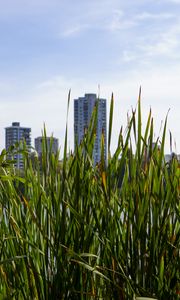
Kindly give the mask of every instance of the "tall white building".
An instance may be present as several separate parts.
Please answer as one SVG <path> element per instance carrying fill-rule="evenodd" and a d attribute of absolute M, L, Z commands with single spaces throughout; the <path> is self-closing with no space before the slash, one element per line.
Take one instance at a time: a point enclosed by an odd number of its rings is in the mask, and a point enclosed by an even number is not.
<path fill-rule="evenodd" d="M 74 100 L 74 137 L 75 147 L 77 142 L 79 145 L 82 139 L 83 139 L 85 130 L 88 128 L 94 107 L 97 101 L 98 101 L 98 116 L 96 132 L 96 138 L 94 148 L 93 158 L 95 164 L 99 162 L 101 158 L 101 143 L 102 133 L 104 136 L 104 157 L 106 162 L 107 160 L 107 127 L 106 104 L 106 99 L 97 98 L 96 94 L 85 94 L 85 96 Z"/>
<path fill-rule="evenodd" d="M 21 142 L 25 141 L 26 145 L 28 150 L 31 151 L 31 128 L 23 127 L 21 127 L 19 122 L 13 122 L 11 126 L 5 128 L 5 147 L 8 152 L 9 147 Z M 7 157 L 10 159 L 13 158 L 15 161 L 15 167 L 19 169 L 23 169 L 24 166 L 23 161 L 23 155 L 17 151 L 16 151 Z M 18 147 L 17 150 L 20 150 Z"/>

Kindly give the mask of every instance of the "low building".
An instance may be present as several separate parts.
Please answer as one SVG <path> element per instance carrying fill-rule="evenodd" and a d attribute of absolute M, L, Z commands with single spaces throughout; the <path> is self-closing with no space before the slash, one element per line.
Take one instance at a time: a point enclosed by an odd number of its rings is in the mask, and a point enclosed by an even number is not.
<path fill-rule="evenodd" d="M 35 149 L 37 152 L 39 157 L 42 156 L 43 148 L 45 147 L 47 151 L 52 153 L 57 154 L 58 150 L 59 150 L 59 146 L 58 139 L 53 137 L 46 137 L 43 136 L 35 138 Z"/>

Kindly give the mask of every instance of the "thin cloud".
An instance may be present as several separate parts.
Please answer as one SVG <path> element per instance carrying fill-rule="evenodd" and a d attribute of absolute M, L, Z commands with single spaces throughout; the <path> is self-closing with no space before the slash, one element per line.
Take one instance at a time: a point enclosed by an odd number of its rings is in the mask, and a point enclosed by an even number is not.
<path fill-rule="evenodd" d="M 149 44 L 145 44 L 145 43 L 138 48 L 141 48 L 146 56 L 162 56 L 162 55 L 173 58 L 179 58 L 180 55 L 178 54 L 180 50 L 180 22 L 178 22 L 178 23 L 170 27 L 166 32 L 162 32 L 158 37 L 157 41 L 155 43 L 149 42 Z"/>
<path fill-rule="evenodd" d="M 114 12 L 114 10 L 119 17 L 121 13 L 124 13 L 119 9 L 114 9 L 113 4 L 117 1 L 113 0 L 109 1 L 110 0 L 105 0 L 107 1 L 101 2 L 94 1 L 88 2 L 85 6 L 85 2 L 81 3 L 81 5 L 77 4 L 77 5 L 74 12 L 70 6 L 67 16 L 68 15 L 67 19 L 63 19 L 61 30 L 59 36 L 62 37 L 73 37 L 78 35 L 83 32 L 90 30 L 96 30 L 94 31 L 102 30 L 106 30 L 108 27 L 108 23 L 111 18 L 111 16 Z M 116 26 L 115 23 L 114 26 Z"/>
<path fill-rule="evenodd" d="M 127 17 L 125 14 L 121 15 L 118 19 L 116 17 L 116 26 L 113 26 L 113 28 L 118 34 L 118 30 L 120 31 L 119 35 L 121 44 L 122 46 L 122 38 L 125 42 L 123 47 L 121 46 L 121 56 L 119 60 L 118 64 L 124 63 L 128 63 L 132 62 L 140 64 L 150 64 L 157 63 L 157 59 L 159 59 L 159 63 L 163 61 L 178 60 L 180 57 L 180 20 L 175 14 L 170 12 L 154 13 L 143 12 L 135 15 L 131 19 L 131 28 L 126 27 L 126 36 L 121 35 L 124 33 L 123 27 L 121 31 L 122 24 L 126 22 Z M 125 38 L 130 42 L 127 45 Z M 151 25 L 149 28 L 149 24 Z"/>
<path fill-rule="evenodd" d="M 123 61 L 128 63 L 134 61 L 135 61 L 139 58 L 137 54 L 130 51 L 124 50 L 122 54 L 121 61 L 119 62 Z"/>
<path fill-rule="evenodd" d="M 142 13 L 135 16 L 135 20 L 143 21 L 150 20 L 155 20 L 159 21 L 166 20 L 174 18 L 174 14 L 168 13 L 156 13 L 142 12 Z"/>
<path fill-rule="evenodd" d="M 83 25 L 76 25 L 68 28 L 61 32 L 60 36 L 65 38 L 74 37 L 78 36 L 80 34 L 88 29 L 90 29 L 90 26 L 86 24 L 81 24 Z"/>
<path fill-rule="evenodd" d="M 117 18 L 114 18 L 112 22 L 108 27 L 109 30 L 114 31 L 124 30 L 131 29 L 137 26 L 137 22 L 133 21 L 122 20 Z"/>
<path fill-rule="evenodd" d="M 62 36 L 65 37 L 70 37 L 75 36 L 81 32 L 83 32 L 81 31 L 85 28 L 78 26 L 74 27 L 73 25 L 73 27 L 66 30 L 62 33 Z"/>
<path fill-rule="evenodd" d="M 108 27 L 111 31 L 130 29 L 135 28 L 139 26 L 143 26 L 143 22 L 144 24 L 147 22 L 155 22 L 157 21 L 159 23 L 163 21 L 165 21 L 164 22 L 175 18 L 175 15 L 171 13 L 161 12 L 163 13 L 152 13 L 144 11 L 144 12 L 137 14 L 125 14 L 125 12 L 116 10 L 113 15 L 112 21 Z"/>
<path fill-rule="evenodd" d="M 136 26 L 137 26 L 137 24 L 136 20 L 132 18 L 128 18 L 124 11 L 120 10 L 114 10 L 113 14 L 112 15 L 112 19 L 109 25 L 108 25 L 106 29 L 112 31 L 118 31 L 123 30 L 130 29 Z"/>

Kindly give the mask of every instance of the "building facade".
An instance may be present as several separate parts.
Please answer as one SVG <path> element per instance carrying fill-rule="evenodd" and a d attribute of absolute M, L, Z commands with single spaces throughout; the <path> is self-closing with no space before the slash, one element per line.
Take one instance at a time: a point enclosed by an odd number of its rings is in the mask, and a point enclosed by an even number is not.
<path fill-rule="evenodd" d="M 8 152 L 9 148 L 9 147 L 21 142 L 25 142 L 26 144 L 26 146 L 29 152 L 31 151 L 31 128 L 23 127 L 21 127 L 19 122 L 13 122 L 11 126 L 5 128 L 5 147 Z M 21 169 L 23 169 L 24 165 L 23 161 L 23 157 L 22 153 L 18 153 L 19 147 L 17 147 L 15 151 L 11 153 L 9 153 L 7 158 L 10 159 L 12 158 L 15 162 L 14 164 L 16 168 Z"/>
<path fill-rule="evenodd" d="M 47 147 L 47 151 L 55 154 L 58 152 L 59 146 L 58 139 L 53 137 L 46 137 L 46 140 L 45 137 L 41 136 L 36 138 L 35 139 L 35 150 L 37 151 L 38 155 L 38 156 L 42 156 L 43 147 L 43 143 L 45 144 L 46 142 Z"/>
<path fill-rule="evenodd" d="M 97 98 L 96 94 L 85 94 L 85 96 L 74 100 L 74 145 L 78 144 L 79 145 L 82 140 L 84 136 L 85 131 L 88 127 L 90 122 L 93 110 L 97 102 L 98 102 L 98 111 L 96 131 L 96 137 L 95 141 L 93 154 L 94 164 L 98 163 L 100 161 L 101 157 L 101 143 L 102 133 L 104 136 L 104 157 L 106 162 L 107 160 L 107 122 L 106 103 L 106 99 Z"/>

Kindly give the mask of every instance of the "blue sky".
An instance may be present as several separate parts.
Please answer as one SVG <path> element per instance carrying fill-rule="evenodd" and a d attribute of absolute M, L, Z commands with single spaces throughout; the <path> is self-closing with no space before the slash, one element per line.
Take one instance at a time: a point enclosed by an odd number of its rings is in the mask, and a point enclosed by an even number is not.
<path fill-rule="evenodd" d="M 69 147 L 73 146 L 73 99 L 87 92 L 98 92 L 98 85 L 100 85 L 100 95 L 107 98 L 109 104 L 112 92 L 114 92 L 115 100 L 115 107 L 112 148 L 115 147 L 118 132 L 121 125 L 125 127 L 127 112 L 136 107 L 139 86 L 142 85 L 142 101 L 143 119 L 146 120 L 150 106 L 155 120 L 156 138 L 160 133 L 161 123 L 170 108 L 168 120 L 168 129 L 172 132 L 174 139 L 174 151 L 180 152 L 180 129 L 179 125 L 180 107 L 179 103 L 180 97 L 180 0 L 125 0 L 75 0 L 0 0 L 0 103 L 1 107 L 0 130 L 0 148 L 4 148 L 4 127 L 9 126 L 12 121 L 20 121 L 23 126 L 28 126 L 32 128 L 32 140 L 40 134 L 45 121 L 48 133 L 60 138 L 60 145 L 63 145 L 68 91 L 71 87 L 71 104 L 69 118 Z"/>

